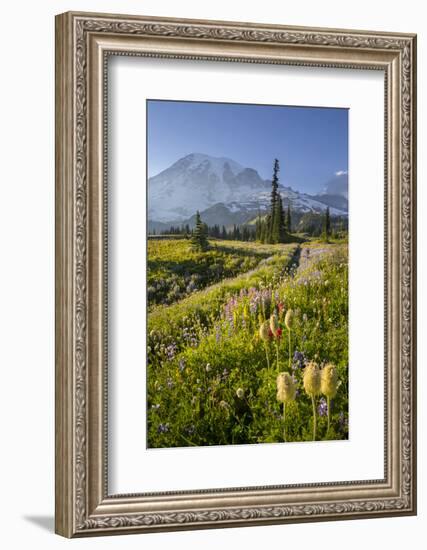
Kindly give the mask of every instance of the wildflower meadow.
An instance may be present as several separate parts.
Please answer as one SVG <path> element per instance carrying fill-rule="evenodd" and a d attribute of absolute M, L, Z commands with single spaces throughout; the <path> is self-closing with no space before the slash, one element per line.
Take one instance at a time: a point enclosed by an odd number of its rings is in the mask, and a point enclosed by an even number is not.
<path fill-rule="evenodd" d="M 348 439 L 348 255 L 346 242 L 305 242 L 285 244 L 266 244 L 216 239 L 211 239 L 207 251 L 195 252 L 187 239 L 149 239 L 148 288 L 147 380 L 147 443 L 149 448 L 292 442 Z"/>

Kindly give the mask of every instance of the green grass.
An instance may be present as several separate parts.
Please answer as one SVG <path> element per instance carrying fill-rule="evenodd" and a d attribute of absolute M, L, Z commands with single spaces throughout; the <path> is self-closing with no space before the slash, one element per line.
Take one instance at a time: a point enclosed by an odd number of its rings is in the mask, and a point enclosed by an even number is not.
<path fill-rule="evenodd" d="M 286 406 L 286 427 L 287 441 L 306 441 L 312 439 L 312 406 L 310 397 L 304 392 L 302 381 L 304 363 L 311 360 L 321 364 L 332 361 L 337 367 L 340 385 L 332 405 L 331 428 L 327 432 L 327 418 L 318 415 L 317 439 L 346 439 L 348 435 L 348 274 L 347 249 L 345 245 L 314 243 L 310 245 L 309 261 L 301 260 L 301 267 L 295 274 L 292 268 L 296 245 L 275 245 L 275 254 L 249 273 L 227 280 L 195 293 L 173 305 L 155 307 L 149 312 L 148 364 L 148 447 L 170 447 L 194 445 L 216 445 L 273 442 L 283 441 L 284 427 L 281 405 L 276 399 L 276 379 L 278 371 L 287 371 L 294 376 L 298 392 L 296 400 Z M 267 365 L 265 343 L 259 338 L 259 324 L 274 311 L 279 312 L 279 323 L 283 331 L 282 338 L 266 343 L 270 369 Z M 284 318 L 287 309 L 295 311 L 295 323 L 291 333 L 291 355 Z M 243 390 L 243 397 L 237 397 L 237 390 Z M 316 399 L 316 408 L 321 404 L 319 395 Z M 267 245 L 267 253 L 273 251 Z"/>
<path fill-rule="evenodd" d="M 161 305 L 151 309 L 148 315 L 148 322 L 149 340 L 154 335 L 162 340 L 163 345 L 174 345 L 181 349 L 186 346 L 190 333 L 193 342 L 201 340 L 221 315 L 223 306 L 227 300 L 243 291 L 252 288 L 261 288 L 273 281 L 279 281 L 282 276 L 291 269 L 292 261 L 297 249 L 296 245 L 276 245 L 275 254 L 261 261 L 255 269 L 251 271 L 215 284 L 201 291 L 197 292 L 171 305 Z"/>
<path fill-rule="evenodd" d="M 253 269 L 263 260 L 280 250 L 280 245 L 261 245 L 236 241 L 226 241 L 211 239 L 209 249 L 205 252 L 197 251 L 192 248 L 189 239 L 148 239 L 148 248 L 147 293 L 149 307 L 159 304 L 170 304 L 182 299 L 186 296 L 226 278 L 233 277 Z"/>

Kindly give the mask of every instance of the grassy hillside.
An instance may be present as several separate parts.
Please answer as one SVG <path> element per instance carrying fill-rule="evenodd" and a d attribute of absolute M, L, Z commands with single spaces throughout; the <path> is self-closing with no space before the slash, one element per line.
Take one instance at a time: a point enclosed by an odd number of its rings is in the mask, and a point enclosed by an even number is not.
<path fill-rule="evenodd" d="M 148 447 L 170 447 L 196 445 L 214 445 L 313 440 L 314 427 L 316 439 L 346 439 L 348 435 L 348 258 L 346 245 L 331 244 L 275 245 L 217 242 L 217 249 L 209 253 L 228 255 L 227 261 L 248 256 L 259 263 L 247 273 L 223 280 L 172 304 L 153 307 L 148 316 Z M 328 430 L 327 399 L 318 394 L 312 400 L 304 388 L 303 378 L 306 367 L 311 360 L 320 366 L 333 362 L 338 374 L 338 391 L 330 406 L 330 425 Z M 279 372 L 286 372 L 291 376 L 296 390 L 295 399 L 286 405 L 286 416 L 282 403 L 277 400 L 276 378 Z M 260 336 L 260 325 L 276 313 L 278 326 L 277 338 L 269 334 L 266 341 Z M 169 248 L 169 260 L 178 262 L 184 252 Z M 289 310 L 294 313 L 289 329 L 285 320 Z M 166 248 L 161 253 L 165 262 Z"/>

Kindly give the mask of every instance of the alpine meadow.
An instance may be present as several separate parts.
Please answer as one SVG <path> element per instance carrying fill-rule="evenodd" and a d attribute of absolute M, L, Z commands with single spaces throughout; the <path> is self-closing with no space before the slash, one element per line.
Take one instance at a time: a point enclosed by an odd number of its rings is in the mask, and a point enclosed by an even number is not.
<path fill-rule="evenodd" d="M 348 389 L 348 113 L 346 109 L 149 100 L 147 104 L 147 329 L 147 374 L 147 447 L 152 448 L 345 440 L 349 438 Z"/>

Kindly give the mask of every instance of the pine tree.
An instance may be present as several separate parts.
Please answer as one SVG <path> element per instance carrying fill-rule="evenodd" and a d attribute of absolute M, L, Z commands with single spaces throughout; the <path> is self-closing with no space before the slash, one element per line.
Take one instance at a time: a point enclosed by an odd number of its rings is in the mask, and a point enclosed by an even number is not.
<path fill-rule="evenodd" d="M 268 214 L 265 219 L 265 227 L 264 242 L 267 243 L 271 243 L 272 241 L 271 237 L 272 233 L 271 228 L 272 230 L 272 215 Z"/>
<path fill-rule="evenodd" d="M 279 223 L 279 238 L 278 242 L 282 242 L 280 243 L 286 242 L 287 232 L 285 222 L 286 222 L 285 213 L 283 209 L 283 202 L 280 193 L 278 195 L 278 208 L 277 208 Z"/>
<path fill-rule="evenodd" d="M 267 241 L 271 243 L 274 242 L 274 234 L 277 230 L 280 224 L 280 219 L 278 223 L 275 219 L 276 209 L 277 211 L 278 187 L 279 182 L 278 178 L 279 166 L 279 162 L 277 158 L 274 161 L 272 183 L 271 197 L 270 204 L 270 216 L 268 228 Z"/>
<path fill-rule="evenodd" d="M 286 231 L 287 233 L 291 233 L 292 232 L 292 228 L 291 213 L 290 206 L 289 203 L 287 209 L 286 213 L 285 224 Z"/>
<path fill-rule="evenodd" d="M 327 242 L 328 241 L 331 234 L 331 225 L 330 214 L 329 205 L 326 209 L 324 221 L 324 226 L 323 230 L 324 238 Z"/>
<path fill-rule="evenodd" d="M 262 240 L 261 239 L 261 219 L 260 212 L 258 212 L 258 216 L 256 221 L 255 232 L 255 239 L 258 241 Z"/>
<path fill-rule="evenodd" d="M 196 222 L 191 241 L 192 247 L 198 250 L 204 251 L 208 248 L 207 231 L 207 226 L 202 221 L 198 210 L 196 213 Z"/>
<path fill-rule="evenodd" d="M 271 242 L 275 244 L 281 242 L 281 222 L 283 217 L 280 194 L 276 199 L 276 200 L 272 217 L 271 238 Z"/>
<path fill-rule="evenodd" d="M 265 220 L 261 220 L 260 223 L 260 242 L 264 244 L 265 242 L 266 244 L 266 229 L 267 225 Z"/>

